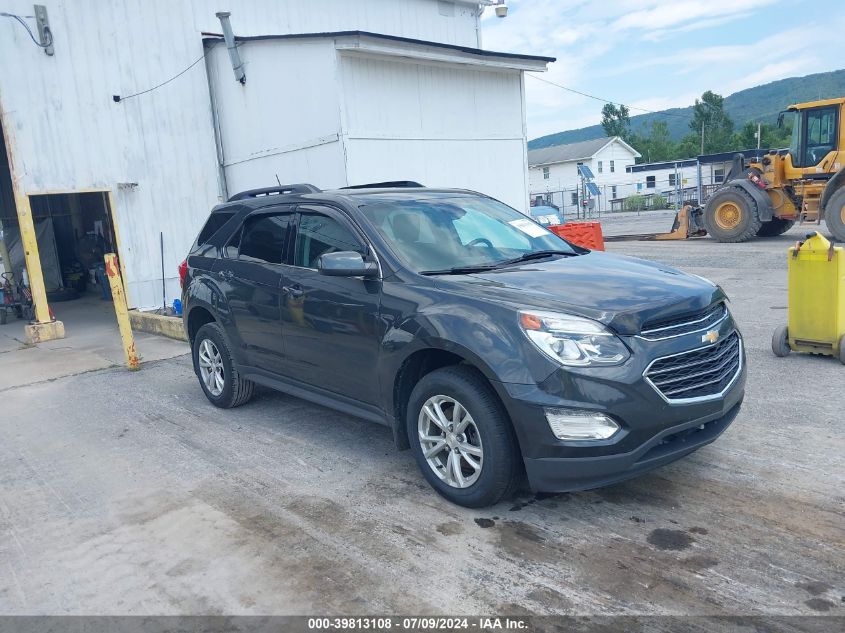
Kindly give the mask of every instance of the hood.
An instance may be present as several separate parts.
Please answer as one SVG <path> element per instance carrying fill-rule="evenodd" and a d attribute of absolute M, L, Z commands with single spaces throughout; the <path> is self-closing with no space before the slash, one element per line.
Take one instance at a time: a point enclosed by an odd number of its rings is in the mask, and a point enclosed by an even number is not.
<path fill-rule="evenodd" d="M 607 325 L 620 334 L 633 335 L 640 332 L 644 323 L 698 312 L 726 296 L 720 287 L 697 276 L 688 274 L 672 267 L 640 259 L 594 251 L 584 255 L 536 261 L 475 274 L 437 277 L 436 286 L 443 290 L 512 305 L 512 307 L 564 312 L 594 319 Z"/>

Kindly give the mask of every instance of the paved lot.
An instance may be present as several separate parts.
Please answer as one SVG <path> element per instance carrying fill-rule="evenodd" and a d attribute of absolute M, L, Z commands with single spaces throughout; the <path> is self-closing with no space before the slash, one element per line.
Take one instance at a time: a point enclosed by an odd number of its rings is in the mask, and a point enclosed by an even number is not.
<path fill-rule="evenodd" d="M 813 614 L 845 614 L 845 444 L 843 440 L 845 368 L 834 360 L 794 355 L 778 360 L 769 351 L 770 332 L 786 318 L 785 248 L 804 231 L 797 227 L 787 236 L 735 246 L 704 240 L 680 243 L 613 243 L 610 250 L 676 264 L 723 284 L 746 337 L 750 372 L 745 408 L 721 440 L 680 462 L 633 481 L 593 492 L 517 499 L 479 512 L 444 503 L 423 481 L 410 454 L 393 451 L 390 430 L 268 391 L 244 408 L 223 413 L 206 403 L 185 357 L 151 363 L 135 374 L 112 368 L 0 391 L 0 613 L 103 614 L 260 613 Z M 652 230 L 642 221 L 616 219 L 618 232 Z M 0 373 L 14 369 L 0 355 Z"/>

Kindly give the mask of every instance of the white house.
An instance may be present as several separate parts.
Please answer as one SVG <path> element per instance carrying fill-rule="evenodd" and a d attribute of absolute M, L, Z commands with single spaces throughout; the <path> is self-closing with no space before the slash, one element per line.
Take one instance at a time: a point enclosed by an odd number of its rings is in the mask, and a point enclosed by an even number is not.
<path fill-rule="evenodd" d="M 5 0 L 3 11 L 20 16 L 48 50 L 36 45 L 19 21 L 0 16 L 0 128 L 0 218 L 10 234 L 17 228 L 49 221 L 55 227 L 55 251 L 61 264 L 94 246 L 119 253 L 131 307 L 150 308 L 179 296 L 177 267 L 212 206 L 241 189 L 305 181 L 324 188 L 387 180 L 417 180 L 428 185 L 473 188 L 501 198 L 517 208 L 527 209 L 528 195 L 524 71 L 544 71 L 550 58 L 482 51 L 480 15 L 487 0 L 259 0 L 174 2 L 170 0 L 103 0 L 95 6 L 58 0 L 44 0 L 49 35 L 42 34 L 31 0 Z M 229 10 L 246 82 L 236 81 L 216 11 Z M 26 261 L 38 297 L 38 258 Z"/>
<path fill-rule="evenodd" d="M 578 171 L 578 165 L 583 164 L 589 167 L 595 177 L 593 181 L 599 189 L 598 209 L 610 209 L 609 200 L 625 195 L 625 188 L 631 179 L 626 170 L 635 163 L 640 154 L 619 137 L 605 137 L 591 140 L 528 151 L 529 175 L 529 189 L 533 200 L 538 196 L 567 212 L 574 213 L 579 207 L 579 200 L 583 203 L 582 183 Z"/>

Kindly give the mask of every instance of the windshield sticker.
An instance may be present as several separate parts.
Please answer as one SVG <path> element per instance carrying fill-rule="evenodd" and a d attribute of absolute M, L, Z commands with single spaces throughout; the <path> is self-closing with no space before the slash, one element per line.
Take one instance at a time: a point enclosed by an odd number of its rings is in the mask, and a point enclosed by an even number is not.
<path fill-rule="evenodd" d="M 543 228 L 530 220 L 526 219 L 520 219 L 509 222 L 510 225 L 532 237 L 540 237 L 546 235 L 547 231 Z"/>

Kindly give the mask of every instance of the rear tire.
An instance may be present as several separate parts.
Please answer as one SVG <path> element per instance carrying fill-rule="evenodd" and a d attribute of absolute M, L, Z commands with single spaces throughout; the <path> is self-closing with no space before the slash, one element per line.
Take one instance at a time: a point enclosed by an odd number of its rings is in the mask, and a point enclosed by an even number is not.
<path fill-rule="evenodd" d="M 772 338 L 772 350 L 775 355 L 779 357 L 786 357 L 791 351 L 788 338 L 788 330 L 787 326 L 780 326 L 775 331 Z"/>
<path fill-rule="evenodd" d="M 845 364 L 845 335 L 839 340 L 839 359 L 842 364 Z"/>
<path fill-rule="evenodd" d="M 795 223 L 795 220 L 776 218 L 768 222 L 763 223 L 757 234 L 758 237 L 773 237 L 781 235 L 790 230 Z"/>
<path fill-rule="evenodd" d="M 508 415 L 489 383 L 472 367 L 454 366 L 436 370 L 424 376 L 412 391 L 407 408 L 406 426 L 411 449 L 426 480 L 441 496 L 458 505 L 473 508 L 489 506 L 514 493 L 521 480 L 522 464 L 515 433 Z M 443 413 L 444 429 L 423 411 L 425 406 L 427 410 Z M 461 477 L 453 477 L 450 470 L 454 456 Z M 457 444 L 449 444 L 450 426 L 454 422 L 452 430 L 457 433 Z M 443 435 L 443 446 L 437 451 L 439 443 L 421 438 L 438 438 Z M 460 421 L 471 420 L 464 428 Z M 472 463 L 481 464 L 477 469 Z M 461 481 L 469 485 L 461 487 Z"/>
<path fill-rule="evenodd" d="M 757 207 L 752 197 L 739 187 L 726 187 L 713 194 L 708 201 L 705 208 L 703 221 L 708 233 L 719 242 L 730 243 L 735 243 L 748 241 L 757 235 L 763 224 L 759 217 Z"/>
<path fill-rule="evenodd" d="M 834 237 L 837 241 L 845 243 L 845 185 L 836 191 L 828 201 L 825 207 L 825 220 L 828 230 Z"/>
<path fill-rule="evenodd" d="M 255 384 L 251 381 L 241 378 L 235 366 L 231 350 L 222 328 L 216 323 L 207 323 L 198 330 L 192 345 L 192 354 L 194 369 L 204 393 L 211 403 L 218 407 L 226 409 L 243 405 L 253 397 Z"/>

